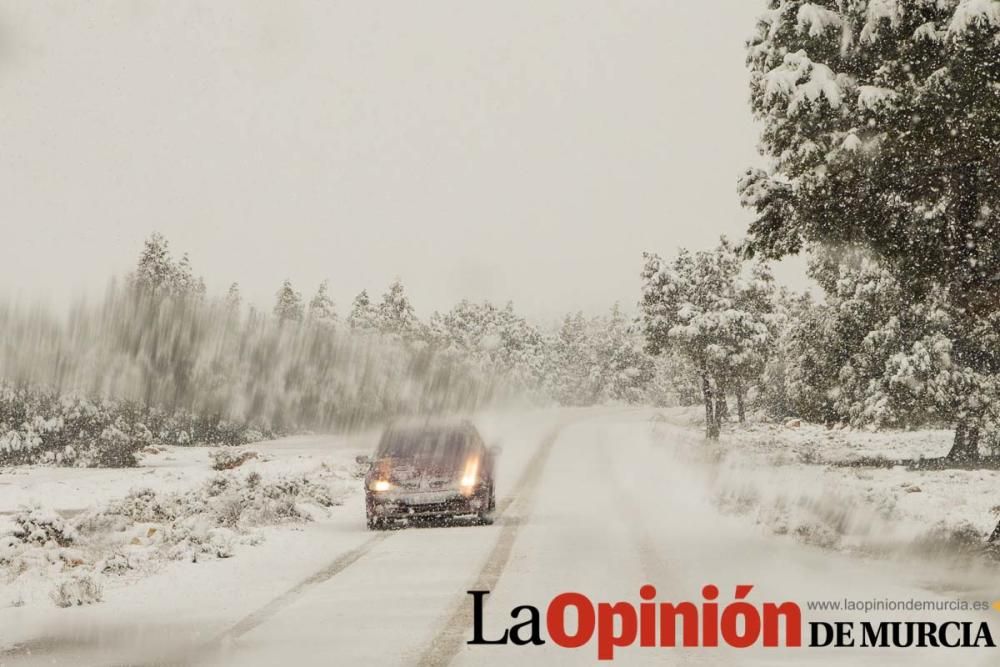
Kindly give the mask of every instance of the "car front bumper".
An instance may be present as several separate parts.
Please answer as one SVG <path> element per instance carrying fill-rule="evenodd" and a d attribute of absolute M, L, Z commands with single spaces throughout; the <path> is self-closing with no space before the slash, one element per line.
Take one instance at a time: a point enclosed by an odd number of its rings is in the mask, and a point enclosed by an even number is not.
<path fill-rule="evenodd" d="M 369 516 L 374 518 L 395 519 L 431 517 L 461 516 L 479 514 L 487 508 L 487 499 L 479 493 L 467 496 L 457 492 L 435 492 L 398 494 L 369 492 L 367 499 Z"/>

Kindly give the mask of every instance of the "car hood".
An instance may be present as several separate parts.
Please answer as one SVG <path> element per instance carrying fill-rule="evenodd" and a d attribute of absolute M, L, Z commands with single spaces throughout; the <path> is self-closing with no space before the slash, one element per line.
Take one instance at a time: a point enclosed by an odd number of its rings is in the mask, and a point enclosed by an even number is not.
<path fill-rule="evenodd" d="M 375 462 L 373 468 L 376 476 L 382 479 L 386 479 L 396 486 L 406 489 L 420 489 L 433 490 L 443 488 L 457 483 L 461 474 L 461 469 L 456 469 L 451 465 L 442 465 L 431 462 L 412 459 L 388 459 Z"/>

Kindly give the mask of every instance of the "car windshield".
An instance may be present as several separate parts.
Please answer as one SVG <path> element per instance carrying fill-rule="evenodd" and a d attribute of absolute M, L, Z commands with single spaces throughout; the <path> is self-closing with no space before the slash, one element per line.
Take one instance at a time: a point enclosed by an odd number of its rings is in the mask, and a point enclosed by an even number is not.
<path fill-rule="evenodd" d="M 410 429 L 391 429 L 383 435 L 376 452 L 376 457 L 380 459 L 389 458 L 411 459 L 436 466 L 448 466 L 457 468 L 463 465 L 470 450 L 470 445 L 468 435 L 461 430 L 440 428 L 412 428 Z"/>

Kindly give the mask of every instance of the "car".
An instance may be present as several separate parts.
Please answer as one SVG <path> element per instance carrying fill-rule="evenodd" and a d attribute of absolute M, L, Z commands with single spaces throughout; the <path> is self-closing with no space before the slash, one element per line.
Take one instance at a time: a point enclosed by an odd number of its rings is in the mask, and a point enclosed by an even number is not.
<path fill-rule="evenodd" d="M 373 457 L 358 456 L 358 463 L 367 466 L 365 476 L 367 526 L 371 531 L 387 527 L 398 520 L 470 518 L 481 524 L 492 524 L 496 505 L 494 471 L 498 449 L 487 447 L 475 427 L 468 421 L 446 422 L 403 423 L 389 427 L 383 432 Z"/>

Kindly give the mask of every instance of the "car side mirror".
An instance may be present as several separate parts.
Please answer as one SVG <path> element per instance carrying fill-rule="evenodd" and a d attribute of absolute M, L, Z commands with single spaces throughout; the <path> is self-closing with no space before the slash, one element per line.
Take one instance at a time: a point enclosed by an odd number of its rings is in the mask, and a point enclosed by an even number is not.
<path fill-rule="evenodd" d="M 359 455 L 355 457 L 356 463 L 360 465 L 371 465 L 371 460 L 370 456 L 366 455 Z"/>

